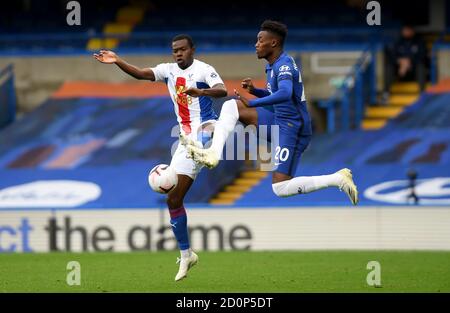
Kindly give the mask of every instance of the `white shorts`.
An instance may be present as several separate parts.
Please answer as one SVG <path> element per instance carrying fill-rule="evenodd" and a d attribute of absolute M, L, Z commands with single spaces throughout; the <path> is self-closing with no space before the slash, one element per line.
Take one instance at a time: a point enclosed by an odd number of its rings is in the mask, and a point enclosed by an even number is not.
<path fill-rule="evenodd" d="M 186 175 L 195 180 L 198 174 L 204 166 L 198 164 L 193 160 L 187 157 L 187 148 L 178 141 L 178 145 L 176 149 L 173 153 L 170 165 L 175 171 L 178 174 L 182 175 Z M 207 121 L 201 124 L 196 131 L 190 134 L 189 137 L 194 140 L 198 140 L 198 134 L 201 130 L 201 126 L 207 124 L 213 124 L 217 121 L 212 120 L 211 121 Z"/>
<path fill-rule="evenodd" d="M 200 171 L 204 167 L 201 165 L 199 165 L 191 159 L 187 158 L 187 150 L 185 146 L 179 143 L 172 157 L 170 165 L 173 168 L 177 174 L 186 175 L 194 180 Z"/>

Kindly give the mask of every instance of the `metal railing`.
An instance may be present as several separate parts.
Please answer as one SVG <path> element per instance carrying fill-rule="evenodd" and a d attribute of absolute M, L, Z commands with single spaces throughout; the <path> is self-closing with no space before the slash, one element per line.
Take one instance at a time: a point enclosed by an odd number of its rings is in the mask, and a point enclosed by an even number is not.
<path fill-rule="evenodd" d="M 11 64 L 4 68 L 0 70 L 0 128 L 4 127 L 15 120 L 16 110 L 16 99 L 14 85 L 14 76 L 13 65 Z"/>
<path fill-rule="evenodd" d="M 361 124 L 366 104 L 373 104 L 376 100 L 376 58 L 375 54 L 376 50 L 372 47 L 364 49 L 361 56 L 351 70 L 345 77 L 332 96 L 328 99 L 319 101 L 319 106 L 326 109 L 327 129 L 327 133 L 333 133 L 339 130 L 359 129 Z"/>

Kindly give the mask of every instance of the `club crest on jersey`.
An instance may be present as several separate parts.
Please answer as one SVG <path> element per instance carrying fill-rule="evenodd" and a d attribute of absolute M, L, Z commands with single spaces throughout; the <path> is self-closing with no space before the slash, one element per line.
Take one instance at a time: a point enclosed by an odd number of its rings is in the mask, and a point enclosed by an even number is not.
<path fill-rule="evenodd" d="M 176 94 L 179 95 L 183 93 L 185 91 L 186 87 L 186 86 L 181 85 L 177 85 L 175 86 L 176 90 Z"/>

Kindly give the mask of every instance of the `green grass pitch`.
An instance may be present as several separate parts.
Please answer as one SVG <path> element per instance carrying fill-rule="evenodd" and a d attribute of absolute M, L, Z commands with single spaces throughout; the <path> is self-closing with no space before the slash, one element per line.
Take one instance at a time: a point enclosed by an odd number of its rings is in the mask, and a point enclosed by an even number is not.
<path fill-rule="evenodd" d="M 271 252 L 199 252 L 199 264 L 192 269 L 186 279 L 177 283 L 173 281 L 179 265 L 174 264 L 179 252 L 119 253 L 57 253 L 35 254 L 0 254 L 0 292 L 450 292 L 450 252 L 384 251 L 319 251 Z M 366 268 L 368 261 L 378 261 L 381 266 L 381 287 L 375 288 L 366 284 L 366 276 L 371 271 Z M 79 261 L 81 268 L 81 286 L 67 286 L 66 277 L 69 272 L 66 268 L 68 261 Z"/>

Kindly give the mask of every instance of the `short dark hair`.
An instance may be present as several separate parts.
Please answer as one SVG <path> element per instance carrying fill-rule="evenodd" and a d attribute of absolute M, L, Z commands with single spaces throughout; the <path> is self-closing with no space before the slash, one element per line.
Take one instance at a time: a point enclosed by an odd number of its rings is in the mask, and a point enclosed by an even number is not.
<path fill-rule="evenodd" d="M 186 34 L 180 34 L 173 37 L 172 42 L 173 42 L 185 39 L 189 42 L 188 43 L 192 49 L 194 46 L 194 42 L 191 36 Z"/>
<path fill-rule="evenodd" d="M 272 33 L 276 35 L 280 38 L 280 43 L 282 47 L 284 44 L 285 39 L 287 35 L 288 29 L 286 25 L 280 22 L 271 20 L 265 20 L 261 25 L 260 31 L 267 31 Z"/>

